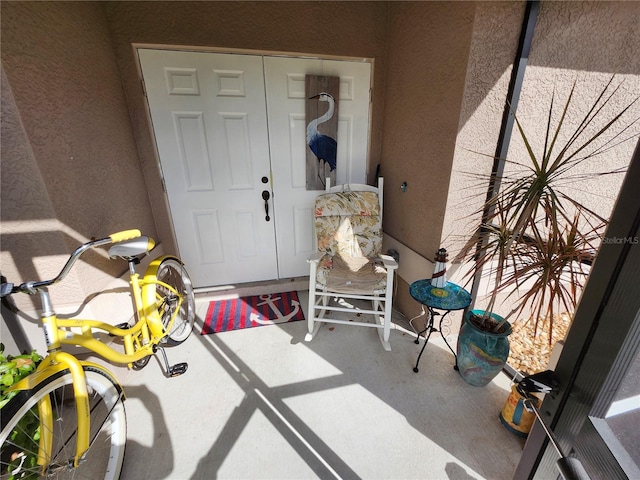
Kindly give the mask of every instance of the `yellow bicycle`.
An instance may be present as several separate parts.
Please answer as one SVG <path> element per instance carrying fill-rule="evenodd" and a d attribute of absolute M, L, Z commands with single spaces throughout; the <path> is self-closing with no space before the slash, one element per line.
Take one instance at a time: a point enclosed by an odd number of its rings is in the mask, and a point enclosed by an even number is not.
<path fill-rule="evenodd" d="M 191 334 L 195 316 L 195 301 L 192 285 L 182 262 L 175 256 L 163 256 L 152 261 L 141 279 L 135 265 L 154 247 L 154 241 L 137 230 L 128 230 L 83 244 L 74 251 L 57 277 L 51 280 L 26 282 L 18 286 L 2 284 L 2 294 L 17 293 L 39 294 L 42 306 L 41 320 L 48 353 L 33 373 L 8 388 L 5 393 L 12 398 L 0 409 L 1 426 L 0 441 L 0 479 L 59 478 L 118 479 L 121 471 L 126 443 L 126 420 L 123 390 L 113 374 L 101 365 L 79 359 L 61 349 L 63 345 L 75 345 L 83 347 L 114 363 L 127 365 L 131 368 L 142 368 L 157 351 L 162 353 L 167 376 L 175 376 L 186 372 L 187 363 L 169 366 L 163 346 L 181 344 Z M 81 254 L 91 248 L 111 244 L 109 255 L 113 258 L 122 258 L 129 263 L 130 284 L 135 310 L 135 323 L 112 325 L 97 320 L 63 319 L 56 317 L 47 287 L 63 280 Z M 122 339 L 124 354 L 94 337 L 100 331 Z"/>

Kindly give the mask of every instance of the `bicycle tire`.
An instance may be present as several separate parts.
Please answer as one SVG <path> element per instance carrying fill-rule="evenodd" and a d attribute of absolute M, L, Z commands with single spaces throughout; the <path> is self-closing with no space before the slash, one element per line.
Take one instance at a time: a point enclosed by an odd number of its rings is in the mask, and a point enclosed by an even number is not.
<path fill-rule="evenodd" d="M 20 392 L 2 408 L 0 443 L 0 476 L 2 480 L 15 478 L 25 479 L 40 478 L 43 468 L 35 464 L 38 452 L 37 434 L 32 427 L 27 429 L 24 425 L 39 425 L 37 402 L 49 395 L 54 415 L 52 457 L 45 468 L 44 477 L 62 479 L 68 478 L 117 480 L 120 476 L 126 445 L 126 417 L 121 390 L 105 373 L 91 366 L 84 366 L 89 395 L 90 417 L 90 446 L 78 468 L 71 468 L 75 454 L 77 417 L 73 392 L 73 379 L 68 369 L 46 378 L 31 390 Z"/>
<path fill-rule="evenodd" d="M 166 343 L 172 346 L 181 344 L 188 338 L 192 331 L 195 318 L 195 297 L 191 281 L 184 265 L 178 260 L 174 258 L 165 258 L 160 264 L 157 271 L 156 278 L 160 281 L 169 285 L 177 291 L 183 296 L 183 301 L 172 328 L 166 338 Z M 175 310 L 175 302 L 172 301 L 174 296 L 172 292 L 161 284 L 156 285 L 156 292 L 162 299 L 159 303 L 158 308 L 160 312 L 163 324 L 166 329 Z"/>

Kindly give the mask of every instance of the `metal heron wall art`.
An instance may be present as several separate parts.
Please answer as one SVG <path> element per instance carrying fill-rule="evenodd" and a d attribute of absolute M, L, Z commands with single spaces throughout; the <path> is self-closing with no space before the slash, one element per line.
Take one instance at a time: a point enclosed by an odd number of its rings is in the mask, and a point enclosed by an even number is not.
<path fill-rule="evenodd" d="M 307 75 L 306 84 L 307 103 L 306 108 L 306 143 L 308 147 L 306 159 L 307 171 L 307 190 L 313 190 L 324 189 L 327 177 L 335 181 L 337 162 L 337 147 L 338 105 L 336 100 L 339 90 L 339 77 L 330 77 L 311 75 Z"/>
<path fill-rule="evenodd" d="M 329 165 L 330 171 L 335 170 L 336 166 L 337 144 L 336 140 L 330 136 L 319 133 L 318 129 L 318 125 L 328 121 L 333 117 L 335 106 L 335 102 L 332 96 L 325 92 L 310 98 L 318 98 L 319 101 L 328 102 L 328 109 L 324 114 L 310 122 L 307 127 L 307 144 L 319 161 Z"/>

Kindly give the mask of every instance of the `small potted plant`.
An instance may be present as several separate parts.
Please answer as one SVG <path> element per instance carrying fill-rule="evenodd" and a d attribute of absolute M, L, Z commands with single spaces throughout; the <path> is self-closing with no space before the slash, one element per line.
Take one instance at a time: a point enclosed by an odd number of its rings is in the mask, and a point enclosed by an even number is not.
<path fill-rule="evenodd" d="M 37 462 L 37 447 L 35 451 L 29 443 L 31 438 L 39 438 L 40 425 L 35 414 L 33 415 L 25 415 L 18 424 L 11 438 L 11 447 L 5 451 L 3 444 L 3 474 L 18 470 L 21 465 L 33 467 Z M 9 387 L 34 372 L 38 364 L 43 359 L 35 351 L 30 354 L 14 356 L 4 354 L 4 344 L 0 344 L 0 415 L 2 415 L 2 409 L 17 392 L 5 392 Z M 16 475 L 8 478 L 23 478 Z M 6 473 L 4 470 L 4 466 L 8 467 Z"/>
<path fill-rule="evenodd" d="M 478 386 L 485 385 L 502 370 L 509 354 L 510 318 L 526 315 L 533 324 L 536 333 L 541 321 L 548 322 L 550 340 L 556 314 L 575 311 L 579 292 L 588 274 L 589 266 L 597 252 L 607 221 L 577 199 L 575 184 L 587 178 L 619 172 L 595 172 L 601 158 L 614 146 L 638 136 L 638 117 L 626 121 L 628 111 L 636 104 L 638 97 L 614 114 L 608 112 L 619 87 L 613 87 L 613 76 L 572 133 L 563 129 L 569 117 L 576 86 L 575 82 L 559 114 L 554 109 L 554 95 L 549 108 L 543 147 L 539 152 L 516 116 L 515 123 L 525 153 L 524 159 L 506 160 L 507 172 L 499 178 L 489 178 L 490 184 L 497 185 L 482 207 L 482 219 L 472 231 L 471 240 L 457 257 L 455 261 L 472 260 L 468 278 L 490 274 L 492 287 L 488 304 L 484 311 L 473 310 L 466 313 L 458 340 L 458 368 L 465 381 Z M 499 295 L 504 297 L 502 304 L 509 303 L 508 312 L 502 317 L 494 312 Z"/>

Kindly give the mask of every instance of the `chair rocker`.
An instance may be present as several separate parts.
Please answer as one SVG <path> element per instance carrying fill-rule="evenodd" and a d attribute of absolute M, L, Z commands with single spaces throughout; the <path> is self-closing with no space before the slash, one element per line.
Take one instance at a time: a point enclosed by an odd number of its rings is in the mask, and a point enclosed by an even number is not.
<path fill-rule="evenodd" d="M 308 332 L 304 341 L 312 341 L 322 323 L 330 323 L 377 328 L 384 350 L 391 351 L 389 340 L 391 323 L 394 272 L 399 266 L 391 256 L 381 254 L 382 243 L 383 179 L 379 178 L 377 187 L 358 184 L 348 184 L 332 187 L 327 179 L 325 192 L 316 198 L 314 216 L 318 252 L 308 259 L 310 266 L 308 322 Z M 332 318 L 338 312 L 346 312 L 373 315 L 374 322 L 353 321 L 346 319 Z M 369 310 L 343 306 L 351 300 L 370 300 L 373 307 Z"/>

